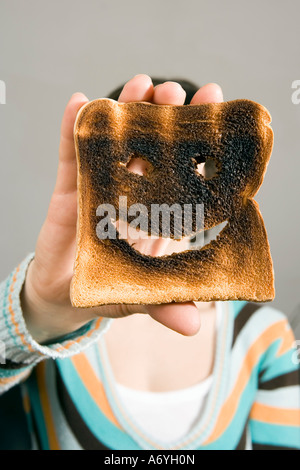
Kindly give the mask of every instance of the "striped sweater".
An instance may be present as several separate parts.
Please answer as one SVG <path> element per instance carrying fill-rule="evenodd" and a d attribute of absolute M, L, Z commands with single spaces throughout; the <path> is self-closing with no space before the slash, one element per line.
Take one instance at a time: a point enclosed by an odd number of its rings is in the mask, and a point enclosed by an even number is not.
<path fill-rule="evenodd" d="M 218 332 L 212 385 L 202 414 L 189 433 L 178 441 L 166 444 L 146 434 L 128 413 L 119 396 L 105 346 L 105 333 L 112 320 L 100 319 L 91 322 L 76 332 L 48 345 L 38 345 L 30 335 L 22 316 L 19 296 L 32 254 L 0 285 L 0 341 L 5 350 L 5 360 L 0 361 L 0 391 L 10 393 L 13 386 L 21 388 L 23 407 L 32 448 L 45 449 L 175 450 L 300 449 L 300 413 L 299 358 L 293 333 L 285 316 L 268 304 L 255 304 L 244 302 L 219 302 L 218 307 L 222 313 L 221 325 Z M 1 428 L 0 423 L 0 434 L 10 430 Z"/>

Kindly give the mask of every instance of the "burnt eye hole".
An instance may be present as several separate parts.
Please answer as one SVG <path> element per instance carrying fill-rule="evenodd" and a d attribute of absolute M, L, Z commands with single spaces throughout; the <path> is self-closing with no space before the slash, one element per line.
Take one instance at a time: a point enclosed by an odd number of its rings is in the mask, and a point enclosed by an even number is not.
<path fill-rule="evenodd" d="M 196 173 L 200 174 L 201 175 L 206 179 L 210 179 L 217 175 L 218 171 L 218 168 L 216 164 L 214 159 L 210 157 L 206 157 L 200 156 L 197 155 L 194 159 L 196 168 Z"/>
<path fill-rule="evenodd" d="M 144 176 L 148 174 L 152 167 L 151 163 L 147 160 L 137 155 L 132 155 L 126 164 L 121 164 L 126 167 L 129 172 L 142 176 Z"/>

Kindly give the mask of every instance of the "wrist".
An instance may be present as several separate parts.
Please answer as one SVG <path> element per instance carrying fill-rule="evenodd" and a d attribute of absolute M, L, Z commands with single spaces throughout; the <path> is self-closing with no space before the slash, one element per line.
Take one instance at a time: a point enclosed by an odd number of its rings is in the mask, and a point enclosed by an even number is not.
<path fill-rule="evenodd" d="M 21 306 L 26 326 L 30 334 L 37 343 L 42 344 L 71 333 L 75 331 L 93 319 L 90 311 L 88 315 L 78 315 L 74 308 L 66 302 L 62 304 L 53 301 L 45 300 L 37 291 L 33 278 L 38 279 L 38 273 L 33 273 L 35 268 L 33 260 L 29 266 L 23 287 L 21 291 L 20 298 Z"/>

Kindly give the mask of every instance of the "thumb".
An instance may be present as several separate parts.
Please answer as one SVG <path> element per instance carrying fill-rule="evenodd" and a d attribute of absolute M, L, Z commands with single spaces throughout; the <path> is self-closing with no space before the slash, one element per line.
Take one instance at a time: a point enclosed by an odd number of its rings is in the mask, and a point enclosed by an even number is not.
<path fill-rule="evenodd" d="M 77 209 L 77 165 L 75 148 L 73 134 L 73 130 L 76 117 L 79 110 L 88 100 L 86 96 L 81 93 L 77 93 L 72 96 L 67 105 L 63 117 L 61 127 L 61 134 L 59 150 L 59 160 L 56 184 L 50 203 L 46 219 L 41 229 L 37 242 L 35 259 L 42 265 L 46 265 L 48 272 L 57 271 L 59 265 L 66 269 L 65 264 L 66 259 L 73 261 L 74 242 L 76 233 Z"/>
<path fill-rule="evenodd" d="M 57 179 L 55 188 L 55 192 L 62 194 L 69 193 L 76 190 L 77 184 L 77 165 L 73 131 L 77 114 L 80 108 L 90 100 L 82 93 L 73 94 L 66 107 L 63 117 L 61 127 L 61 132 L 59 148 L 59 161 Z"/>

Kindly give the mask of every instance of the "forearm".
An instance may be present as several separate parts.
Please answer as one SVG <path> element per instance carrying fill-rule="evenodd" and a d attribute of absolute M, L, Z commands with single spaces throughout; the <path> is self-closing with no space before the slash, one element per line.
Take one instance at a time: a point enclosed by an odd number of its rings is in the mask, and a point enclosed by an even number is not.
<path fill-rule="evenodd" d="M 50 302 L 40 298 L 32 282 L 32 270 L 34 261 L 32 261 L 28 267 L 27 275 L 20 293 L 20 302 L 24 320 L 29 333 L 38 343 L 43 344 L 55 341 L 58 338 L 68 335 L 81 328 L 92 320 L 92 316 L 81 316 L 77 319 L 76 310 L 72 308 L 69 302 L 56 302 L 53 300 Z"/>
<path fill-rule="evenodd" d="M 0 394 L 27 377 L 33 367 L 42 360 L 50 358 L 54 359 L 67 357 L 72 355 L 78 353 L 93 342 L 96 341 L 109 324 L 109 320 L 100 318 L 96 320 L 91 321 L 75 331 L 54 340 L 41 343 L 37 341 L 37 337 L 33 337 L 32 333 L 29 329 L 23 315 L 21 300 L 21 294 L 29 264 L 34 255 L 29 255 L 10 275 L 7 279 L 0 284 L 0 330 L 1 352 L 2 350 L 0 369 Z M 42 335 L 42 331 L 37 334 L 41 339 Z"/>

